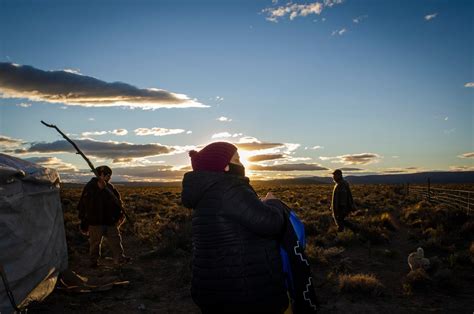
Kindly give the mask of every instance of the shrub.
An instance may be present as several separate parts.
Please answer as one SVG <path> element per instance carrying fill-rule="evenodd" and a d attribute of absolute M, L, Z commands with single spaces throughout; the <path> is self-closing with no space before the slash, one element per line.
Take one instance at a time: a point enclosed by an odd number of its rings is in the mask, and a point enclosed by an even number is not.
<path fill-rule="evenodd" d="M 383 227 L 391 231 L 395 231 L 398 230 L 398 227 L 393 216 L 389 213 L 385 212 L 386 213 L 382 213 L 380 217 L 380 221 Z"/>
<path fill-rule="evenodd" d="M 340 274 L 339 277 L 339 291 L 345 293 L 352 293 L 354 294 L 378 296 L 382 294 L 384 289 L 384 285 L 372 274 Z"/>
<path fill-rule="evenodd" d="M 429 276 L 424 269 L 420 268 L 419 269 L 413 270 L 408 273 L 406 277 L 405 282 L 409 287 L 411 291 L 414 290 L 421 290 L 426 288 L 430 286 L 432 282 L 431 278 Z"/>
<path fill-rule="evenodd" d="M 336 242 L 340 244 L 345 244 L 347 245 L 352 243 L 357 240 L 357 239 L 353 231 L 349 229 L 346 228 L 344 231 L 340 232 L 338 232 L 336 238 Z"/>

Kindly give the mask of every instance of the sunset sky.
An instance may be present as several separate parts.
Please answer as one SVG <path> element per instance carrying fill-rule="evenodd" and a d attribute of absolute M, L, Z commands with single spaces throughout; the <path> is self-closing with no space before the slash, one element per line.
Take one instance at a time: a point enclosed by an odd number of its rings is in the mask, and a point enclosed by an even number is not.
<path fill-rule="evenodd" d="M 55 124 L 77 142 L 95 165 L 108 164 L 114 169 L 113 181 L 180 180 L 190 164 L 187 152 L 215 141 L 228 141 L 237 144 L 249 175 L 254 179 L 283 178 L 303 176 L 328 176 L 331 169 L 342 168 L 346 174 L 402 173 L 438 170 L 445 171 L 474 170 L 474 32 L 474 1 L 433 0 L 371 1 L 367 0 L 267 1 L 47 1 L 0 0 L 0 151 L 58 169 L 64 181 L 86 181 L 91 176 L 86 163 L 56 131 L 41 125 L 40 120 Z"/>

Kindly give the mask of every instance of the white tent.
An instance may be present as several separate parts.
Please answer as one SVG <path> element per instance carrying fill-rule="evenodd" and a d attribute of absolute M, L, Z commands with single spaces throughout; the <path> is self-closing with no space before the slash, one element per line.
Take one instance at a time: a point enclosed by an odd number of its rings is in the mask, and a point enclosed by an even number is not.
<path fill-rule="evenodd" d="M 20 308 L 25 306 L 33 300 L 41 301 L 53 291 L 59 272 L 67 269 L 68 265 L 67 249 L 64 226 L 64 222 L 59 193 L 59 175 L 55 170 L 44 168 L 24 160 L 0 153 L 0 264 L 3 268 L 15 301 Z M 14 311 L 7 294 L 7 289 L 0 279 L 0 314 L 10 313 Z"/>

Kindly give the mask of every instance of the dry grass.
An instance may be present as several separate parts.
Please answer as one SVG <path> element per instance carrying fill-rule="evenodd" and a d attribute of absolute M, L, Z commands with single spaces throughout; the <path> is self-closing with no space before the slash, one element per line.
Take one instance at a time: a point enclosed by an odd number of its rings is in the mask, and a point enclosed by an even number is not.
<path fill-rule="evenodd" d="M 339 291 L 343 293 L 366 295 L 377 296 L 382 295 L 385 288 L 383 284 L 377 279 L 375 275 L 371 274 L 340 274 L 339 277 Z"/>
<path fill-rule="evenodd" d="M 432 286 L 432 280 L 425 270 L 421 268 L 418 269 L 413 270 L 408 273 L 405 278 L 405 282 L 403 286 L 405 294 L 410 295 L 416 291 L 421 292 L 428 291 L 426 290 Z"/>
<path fill-rule="evenodd" d="M 358 208 L 347 219 L 352 225 L 343 232 L 337 232 L 329 207 L 332 185 L 285 185 L 256 184 L 256 190 L 260 197 L 271 191 L 288 204 L 305 224 L 307 243 L 306 253 L 310 259 L 315 279 L 319 279 L 319 291 L 329 304 L 341 298 L 334 290 L 342 294 L 360 296 L 377 296 L 383 294 L 393 296 L 394 291 L 400 291 L 400 278 L 403 278 L 403 290 L 408 294 L 424 295 L 421 291 L 430 291 L 433 286 L 440 287 L 448 283 L 452 286 L 463 280 L 457 276 L 474 264 L 474 220 L 461 211 L 455 211 L 420 200 L 412 195 L 406 196 L 401 188 L 388 185 L 355 185 L 351 188 Z M 162 295 L 162 303 L 170 302 L 170 309 L 177 304 L 182 287 L 188 293 L 191 276 L 189 267 L 191 256 L 191 217 L 192 211 L 183 207 L 180 200 L 181 187 L 133 187 L 117 185 L 129 215 L 136 222 L 123 225 L 123 236 L 136 246 L 133 251 L 138 255 L 136 266 L 142 263 L 170 267 L 169 274 L 159 280 L 169 279 L 174 285 L 167 284 L 166 290 L 172 290 L 175 296 L 172 302 Z M 82 188 L 68 188 L 61 191 L 70 261 L 86 256 L 88 248 L 87 239 L 79 234 L 76 208 Z M 436 257 L 438 268 L 407 274 L 406 252 L 422 245 L 428 258 Z M 408 237 L 410 248 L 402 246 L 400 239 L 402 232 Z M 151 283 L 159 288 L 159 283 Z M 395 272 L 397 280 L 392 279 Z"/>

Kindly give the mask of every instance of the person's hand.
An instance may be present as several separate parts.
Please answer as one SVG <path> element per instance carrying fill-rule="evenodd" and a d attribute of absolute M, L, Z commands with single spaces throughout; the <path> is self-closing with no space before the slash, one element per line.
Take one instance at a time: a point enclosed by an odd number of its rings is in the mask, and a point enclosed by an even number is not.
<path fill-rule="evenodd" d="M 267 192 L 266 196 L 260 199 L 262 200 L 260 201 L 264 201 L 272 199 L 277 199 L 273 194 L 272 192 Z"/>
<path fill-rule="evenodd" d="M 120 216 L 117 223 L 117 227 L 119 227 L 126 221 L 126 217 L 125 216 L 123 213 L 123 211 L 120 215 Z"/>
<path fill-rule="evenodd" d="M 81 221 L 80 226 L 80 232 L 84 235 L 89 235 L 89 226 L 87 222 L 83 221 Z"/>

